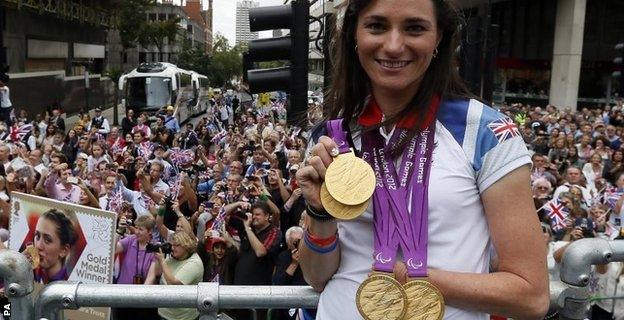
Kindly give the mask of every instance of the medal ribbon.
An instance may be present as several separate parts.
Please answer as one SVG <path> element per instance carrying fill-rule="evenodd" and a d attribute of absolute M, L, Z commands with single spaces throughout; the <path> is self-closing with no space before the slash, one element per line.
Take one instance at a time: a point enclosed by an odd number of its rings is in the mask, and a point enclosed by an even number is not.
<path fill-rule="evenodd" d="M 328 136 L 334 140 L 337 145 L 339 150 L 339 154 L 342 154 L 350 152 L 350 147 L 348 142 L 346 133 L 343 129 L 342 124 L 344 119 L 337 119 L 333 120 L 327 121 L 326 126 Z"/>
<path fill-rule="evenodd" d="M 425 277 L 427 264 L 428 196 L 428 184 L 435 129 L 435 121 L 431 126 L 413 137 L 403 155 L 399 172 L 396 171 L 393 161 L 386 159 L 386 154 L 395 146 L 401 144 L 407 136 L 407 130 L 397 128 L 387 145 L 378 133 L 368 132 L 363 135 L 363 158 L 371 164 L 377 179 L 376 191 L 374 197 L 375 250 L 374 254 L 375 262 L 373 266 L 376 271 L 392 272 L 397 248 L 401 244 L 405 261 L 410 277 Z M 410 198 L 411 193 L 411 217 L 408 211 L 407 202 Z"/>

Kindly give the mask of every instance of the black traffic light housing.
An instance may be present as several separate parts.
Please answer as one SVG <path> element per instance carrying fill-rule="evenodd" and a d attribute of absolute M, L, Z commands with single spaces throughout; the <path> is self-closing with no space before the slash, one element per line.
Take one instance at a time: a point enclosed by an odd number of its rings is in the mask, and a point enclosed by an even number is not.
<path fill-rule="evenodd" d="M 305 114 L 307 107 L 309 34 L 309 0 L 293 0 L 286 5 L 252 8 L 249 12 L 250 31 L 254 32 L 277 29 L 290 29 L 290 35 L 284 37 L 253 40 L 249 43 L 247 55 L 243 57 L 244 73 L 251 93 L 257 93 L 281 90 L 289 92 L 288 122 L 292 124 L 297 122 L 299 116 Z M 275 60 L 289 60 L 290 65 L 286 67 L 267 69 L 253 69 L 254 62 L 273 61 Z"/>

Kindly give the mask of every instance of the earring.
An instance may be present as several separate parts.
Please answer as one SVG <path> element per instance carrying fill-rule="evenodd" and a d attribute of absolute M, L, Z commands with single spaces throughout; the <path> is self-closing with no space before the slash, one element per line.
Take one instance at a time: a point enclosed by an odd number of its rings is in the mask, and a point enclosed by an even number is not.
<path fill-rule="evenodd" d="M 434 59 L 435 58 L 436 58 L 438 54 L 439 50 L 438 52 L 438 48 L 435 48 L 432 55 Z"/>
<path fill-rule="evenodd" d="M 357 43 L 354 48 L 357 53 L 358 47 Z"/>

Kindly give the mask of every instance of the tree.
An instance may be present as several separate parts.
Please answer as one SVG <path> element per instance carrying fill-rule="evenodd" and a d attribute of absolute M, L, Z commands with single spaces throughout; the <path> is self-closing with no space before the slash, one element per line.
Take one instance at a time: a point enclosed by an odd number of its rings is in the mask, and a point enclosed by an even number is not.
<path fill-rule="evenodd" d="M 179 67 L 184 69 L 196 71 L 197 72 L 209 76 L 211 72 L 210 66 L 211 64 L 211 60 L 209 56 L 205 54 L 203 49 L 198 46 L 193 46 L 190 40 L 186 39 L 184 42 L 181 50 L 177 57 L 175 64 Z"/>
<path fill-rule="evenodd" d="M 228 39 L 218 33 L 214 38 L 212 52 L 211 56 L 206 55 L 202 47 L 192 46 L 189 40 L 183 44 L 183 47 L 176 60 L 176 65 L 182 68 L 195 71 L 201 74 L 208 76 L 211 86 L 218 87 L 225 86 L 233 78 L 242 74 L 242 50 L 239 46 L 230 47 Z"/>
<path fill-rule="evenodd" d="M 230 47 L 228 40 L 222 34 L 217 34 L 214 39 L 213 44 L 211 64 L 211 71 L 210 75 L 211 83 L 215 86 L 224 86 L 235 77 L 242 75 L 242 50 L 240 46 Z"/>
<path fill-rule="evenodd" d="M 182 34 L 182 30 L 178 25 L 182 18 L 176 17 L 176 18 L 163 21 L 155 21 L 144 24 L 143 29 L 139 34 L 139 43 L 145 48 L 149 47 L 149 45 L 153 45 L 157 47 L 158 51 L 161 53 L 165 43 L 165 39 L 169 39 L 171 42 L 175 42 L 178 36 Z"/>
<path fill-rule="evenodd" d="M 144 34 L 146 24 L 148 24 L 146 17 L 148 11 L 156 6 L 156 0 L 125 0 L 117 6 L 116 11 L 117 20 L 115 18 L 113 27 L 118 30 L 122 46 L 123 54 L 129 48 L 135 47 Z"/>

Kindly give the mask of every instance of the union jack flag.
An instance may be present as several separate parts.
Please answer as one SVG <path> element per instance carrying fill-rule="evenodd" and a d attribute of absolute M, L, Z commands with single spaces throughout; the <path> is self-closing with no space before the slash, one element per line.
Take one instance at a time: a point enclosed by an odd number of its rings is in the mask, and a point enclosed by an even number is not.
<path fill-rule="evenodd" d="M 488 126 L 492 131 L 495 135 L 499 142 L 500 143 L 509 139 L 520 135 L 517 126 L 511 119 L 507 118 L 502 118 L 488 124 Z"/>
<path fill-rule="evenodd" d="M 558 231 L 566 227 L 565 220 L 568 217 L 569 213 L 568 207 L 567 209 L 564 204 L 559 201 L 559 199 L 553 199 L 548 202 L 542 207 L 551 221 L 551 226 L 554 231 Z"/>
<path fill-rule="evenodd" d="M 624 191 L 614 187 L 610 188 L 607 188 L 605 191 L 603 196 L 604 202 L 609 208 L 614 209 L 616 203 L 619 199 L 624 193 Z"/>
<path fill-rule="evenodd" d="M 10 137 L 12 141 L 18 141 L 24 138 L 27 134 L 31 132 L 33 128 L 32 124 L 26 124 L 19 127 L 15 125 L 10 128 Z"/>

